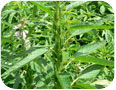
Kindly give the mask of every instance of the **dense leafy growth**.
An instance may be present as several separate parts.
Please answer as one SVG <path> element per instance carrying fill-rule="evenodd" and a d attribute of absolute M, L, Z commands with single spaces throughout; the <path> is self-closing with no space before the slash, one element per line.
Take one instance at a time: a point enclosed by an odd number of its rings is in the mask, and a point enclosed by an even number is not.
<path fill-rule="evenodd" d="M 3 81 L 8 87 L 18 89 L 95 89 L 104 88 L 108 86 L 113 79 L 114 75 L 114 16 L 113 11 L 110 5 L 104 2 L 100 1 L 43 1 L 45 2 L 39 1 L 13 1 L 6 4 L 2 10 L 1 15 L 1 61 L 1 76 Z"/>

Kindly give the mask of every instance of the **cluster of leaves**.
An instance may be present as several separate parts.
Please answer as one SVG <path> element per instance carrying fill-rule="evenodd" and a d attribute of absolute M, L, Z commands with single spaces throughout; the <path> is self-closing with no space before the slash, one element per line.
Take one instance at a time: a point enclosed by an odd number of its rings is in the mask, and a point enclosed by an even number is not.
<path fill-rule="evenodd" d="M 1 72 L 1 76 L 3 81 L 8 87 L 22 89 L 30 89 L 28 88 L 39 89 L 45 88 L 48 89 L 58 88 L 67 89 L 92 89 L 103 88 L 109 85 L 113 79 L 114 75 L 114 20 L 114 16 L 113 11 L 110 5 L 104 2 L 98 1 L 80 1 L 76 2 L 72 1 L 48 1 L 44 2 L 30 1 L 26 2 L 20 1 L 13 1 L 4 6 L 1 17 L 2 20 L 1 25 L 1 56 L 2 61 L 1 64 L 2 65 Z M 15 34 L 17 31 L 24 32 L 25 28 L 29 32 L 26 36 L 26 41 L 21 36 L 17 37 Z M 23 27 L 16 30 L 12 29 L 19 24 Z"/>

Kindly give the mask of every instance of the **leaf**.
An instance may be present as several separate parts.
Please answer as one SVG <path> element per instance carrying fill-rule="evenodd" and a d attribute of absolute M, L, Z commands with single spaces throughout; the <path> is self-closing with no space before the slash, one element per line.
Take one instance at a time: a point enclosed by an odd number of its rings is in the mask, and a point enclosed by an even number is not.
<path fill-rule="evenodd" d="M 15 11 L 13 12 L 9 15 L 9 19 L 8 22 L 11 23 L 14 16 L 17 12 Z"/>
<path fill-rule="evenodd" d="M 3 21 L 0 23 L 7 25 L 12 28 L 14 27 L 14 25 L 9 23 L 5 21 Z"/>
<path fill-rule="evenodd" d="M 88 26 L 101 26 L 102 25 L 103 27 L 104 22 L 107 22 L 112 21 L 113 23 L 114 19 L 114 15 L 113 14 L 109 14 L 105 16 L 100 18 L 100 19 L 93 21 L 87 23 L 87 22 L 78 21 L 80 22 L 78 24 L 76 23 L 72 25 L 72 30 L 74 26 L 74 28 L 79 27 L 81 30 L 80 26 L 85 26 L 83 27 Z M 74 30 L 76 30 L 75 28 Z M 71 31 L 71 28 L 70 29 Z M 85 29 L 86 29 L 86 28 L 85 27 Z"/>
<path fill-rule="evenodd" d="M 23 56 L 25 56 L 25 55 L 30 53 L 37 49 L 38 48 L 31 48 L 21 53 L 17 53 L 16 55 L 9 55 L 4 59 L 11 59 Z"/>
<path fill-rule="evenodd" d="M 86 55 L 87 55 L 94 52 L 96 50 L 105 44 L 105 41 L 101 41 L 99 42 L 98 42 L 90 44 L 85 45 L 80 47 L 76 53 L 75 56 Z"/>
<path fill-rule="evenodd" d="M 69 78 L 71 76 L 69 75 L 65 73 L 66 74 L 60 74 L 59 77 L 59 81 L 62 87 L 62 89 L 71 89 L 71 82 Z"/>
<path fill-rule="evenodd" d="M 97 88 L 91 85 L 78 82 L 76 82 L 75 86 L 74 84 L 75 89 L 79 88 L 80 89 L 97 89 Z"/>
<path fill-rule="evenodd" d="M 102 59 L 97 58 L 89 56 L 79 56 L 77 57 L 76 57 L 74 61 L 76 60 L 82 62 L 94 63 L 97 64 L 107 66 L 114 67 L 114 62 L 113 61 L 109 61 Z"/>
<path fill-rule="evenodd" d="M 73 9 L 71 8 L 77 7 L 85 3 L 86 2 L 88 1 L 78 1 L 80 2 L 75 2 L 70 4 L 66 6 L 66 10 Z"/>
<path fill-rule="evenodd" d="M 96 81 L 90 84 L 93 85 L 102 85 L 106 87 L 107 86 L 111 83 L 110 81 L 106 80 L 100 80 Z"/>
<path fill-rule="evenodd" d="M 100 12 L 102 15 L 105 11 L 105 7 L 102 5 L 100 8 Z"/>
<path fill-rule="evenodd" d="M 113 32 L 109 30 L 105 30 L 104 32 L 106 40 L 108 43 L 112 43 L 113 40 L 114 42 L 114 36 L 113 38 L 114 34 L 115 33 L 111 33 Z"/>
<path fill-rule="evenodd" d="M 16 76 L 16 78 L 15 82 L 13 86 L 13 88 L 17 89 L 22 80 L 20 77 L 20 76 L 19 72 Z"/>
<path fill-rule="evenodd" d="M 108 8 L 108 10 L 112 13 L 114 13 L 113 8 Z"/>
<path fill-rule="evenodd" d="M 40 49 L 37 49 L 34 51 L 29 55 L 22 60 L 17 63 L 13 66 L 9 68 L 6 72 L 2 74 L 2 78 L 3 77 L 13 72 L 14 71 L 15 71 L 20 68 L 27 64 L 28 63 L 32 61 L 39 56 L 43 54 L 48 50 L 44 48 Z"/>
<path fill-rule="evenodd" d="M 53 15 L 52 11 L 48 8 L 44 6 L 42 6 L 39 2 L 31 1 L 31 3 L 32 3 L 38 7 L 40 9 L 44 11 L 50 15 L 53 16 Z"/>
<path fill-rule="evenodd" d="M 78 77 L 78 79 L 86 79 L 84 80 L 89 79 L 95 79 L 95 78 L 100 72 L 102 68 L 103 70 L 103 66 L 101 65 L 94 64 L 96 65 L 92 65 L 88 67 L 81 72 Z"/>
<path fill-rule="evenodd" d="M 98 25 L 78 25 L 74 26 L 68 30 L 71 32 L 71 37 L 78 35 L 83 34 L 90 31 L 94 29 L 114 29 L 114 26 L 110 26 Z"/>
<path fill-rule="evenodd" d="M 114 29 L 114 26 L 110 26 L 100 25 L 75 25 L 77 26 L 73 26 L 73 27 L 69 29 L 69 31 L 81 29 Z"/>
<path fill-rule="evenodd" d="M 92 22 L 94 26 L 95 25 L 100 25 L 104 24 L 104 22 L 110 21 L 114 21 L 114 15 L 113 14 L 109 14 L 103 17 L 99 20 Z"/>
<path fill-rule="evenodd" d="M 11 40 L 8 38 L 2 38 L 1 41 L 3 43 L 8 43 L 6 42 L 10 43 Z"/>
<path fill-rule="evenodd" d="M 42 81 L 38 81 L 37 85 L 36 83 L 36 88 L 39 87 L 39 89 L 45 89 L 46 87 L 45 83 Z"/>
<path fill-rule="evenodd" d="M 71 37 L 85 33 L 91 31 L 93 29 L 79 29 L 77 30 L 72 30 L 71 33 Z"/>

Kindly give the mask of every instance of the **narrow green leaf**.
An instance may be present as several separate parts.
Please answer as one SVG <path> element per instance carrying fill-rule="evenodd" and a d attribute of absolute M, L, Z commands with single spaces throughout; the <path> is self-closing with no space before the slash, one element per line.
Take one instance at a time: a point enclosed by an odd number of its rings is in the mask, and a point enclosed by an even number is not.
<path fill-rule="evenodd" d="M 9 55 L 4 59 L 8 60 L 6 59 L 11 59 L 19 57 L 24 56 L 32 52 L 38 48 L 31 48 L 23 52 L 19 53 L 18 53 L 15 55 Z"/>
<path fill-rule="evenodd" d="M 78 77 L 78 79 L 86 79 L 84 80 L 89 79 L 94 79 L 100 72 L 102 68 L 103 70 L 103 66 L 101 65 L 100 65 L 94 64 L 96 65 L 92 65 L 88 67 L 81 72 Z"/>
<path fill-rule="evenodd" d="M 105 44 L 105 41 L 99 41 L 101 42 L 97 42 L 92 44 L 88 44 L 80 47 L 76 53 L 75 56 L 86 55 L 87 55 L 94 52 L 96 50 Z"/>
<path fill-rule="evenodd" d="M 110 26 L 100 25 L 77 25 L 75 26 L 74 26 L 68 30 L 72 31 L 71 30 L 86 29 L 114 29 L 114 26 Z"/>
<path fill-rule="evenodd" d="M 97 88 L 89 84 L 79 83 L 81 82 L 76 82 L 76 84 L 74 86 L 76 90 L 77 88 L 80 89 L 97 89 Z"/>
<path fill-rule="evenodd" d="M 20 84 L 22 79 L 21 80 L 19 72 L 16 76 L 16 78 L 15 82 L 13 86 L 13 88 L 17 89 L 19 85 Z"/>
<path fill-rule="evenodd" d="M 9 23 L 5 21 L 3 21 L 0 23 L 7 25 L 12 28 L 14 27 L 14 25 Z"/>
<path fill-rule="evenodd" d="M 74 2 L 66 6 L 66 10 L 68 10 L 72 8 L 77 7 L 85 3 L 86 2 L 88 1 L 80 1 L 78 2 Z"/>
<path fill-rule="evenodd" d="M 43 54 L 48 50 L 44 48 L 40 49 L 38 49 L 34 51 L 29 55 L 22 60 L 17 63 L 13 66 L 9 68 L 6 72 L 2 74 L 2 78 L 3 77 L 9 74 L 14 71 L 15 71 L 20 68 L 27 64 L 28 63 L 32 61 L 39 56 Z"/>
<path fill-rule="evenodd" d="M 110 26 L 96 25 L 76 25 L 76 26 L 69 29 L 69 30 L 71 33 L 71 37 L 78 35 L 83 34 L 90 31 L 94 29 L 113 29 L 114 27 L 115 26 Z"/>
<path fill-rule="evenodd" d="M 53 15 L 52 11 L 48 8 L 44 6 L 42 6 L 39 2 L 31 1 L 31 3 L 32 3 L 38 7 L 40 9 L 44 11 L 50 15 L 53 16 Z"/>
<path fill-rule="evenodd" d="M 114 62 L 113 61 L 109 61 L 102 59 L 97 58 L 89 56 L 79 56 L 77 57 L 76 57 L 74 61 L 76 60 L 81 62 L 85 62 L 98 64 L 101 65 L 114 67 Z"/>
<path fill-rule="evenodd" d="M 13 12 L 9 15 L 9 19 L 8 22 L 11 23 L 14 16 L 17 12 L 15 11 Z"/>

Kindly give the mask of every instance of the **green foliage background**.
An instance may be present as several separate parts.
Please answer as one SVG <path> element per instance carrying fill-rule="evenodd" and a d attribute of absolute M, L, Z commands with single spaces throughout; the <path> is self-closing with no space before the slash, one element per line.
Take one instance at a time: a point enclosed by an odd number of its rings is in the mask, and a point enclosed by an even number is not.
<path fill-rule="evenodd" d="M 113 79 L 114 75 L 114 14 L 111 6 L 105 2 L 99 1 L 76 1 L 78 2 L 70 1 L 39 1 L 12 1 L 4 6 L 1 13 L 1 72 L 1 76 L 3 81 L 7 86 L 11 88 L 26 89 L 54 89 L 58 88 L 63 89 L 97 89 L 107 87 Z M 16 37 L 16 32 L 23 33 L 25 29 L 29 32 L 26 36 L 26 39 L 23 39 L 23 36 Z M 20 24 L 22 26 L 17 29 L 12 29 Z"/>

